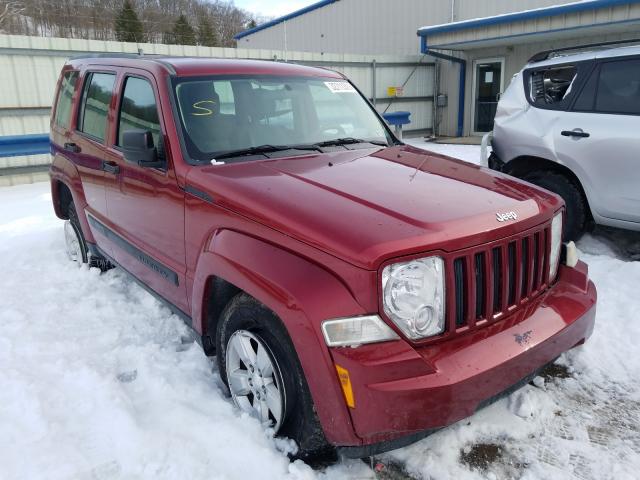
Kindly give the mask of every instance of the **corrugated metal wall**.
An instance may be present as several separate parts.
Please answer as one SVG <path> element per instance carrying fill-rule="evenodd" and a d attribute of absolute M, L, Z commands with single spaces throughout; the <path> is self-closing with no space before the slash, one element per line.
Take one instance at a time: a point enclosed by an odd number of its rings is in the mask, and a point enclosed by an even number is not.
<path fill-rule="evenodd" d="M 560 14 L 543 18 L 524 20 L 447 32 L 437 33 L 428 36 L 428 44 L 435 49 L 443 49 L 452 48 L 464 50 L 471 48 L 480 48 L 484 39 L 519 38 L 519 40 L 512 40 L 512 43 L 524 44 L 543 41 L 535 34 L 542 34 L 552 32 L 556 41 L 562 35 L 569 39 L 583 37 L 584 33 L 578 33 L 572 30 L 580 30 L 591 36 L 597 30 L 611 30 L 616 29 L 621 32 L 627 32 L 631 34 L 635 31 L 637 36 L 638 26 L 627 23 L 640 19 L 640 4 L 636 3 L 587 10 L 582 12 L 576 12 Z"/>
<path fill-rule="evenodd" d="M 359 87 L 368 98 L 376 98 L 377 107 L 381 111 L 388 107 L 388 111 L 406 110 L 412 113 L 412 129 L 429 132 L 432 127 L 433 65 L 417 54 L 404 56 L 325 54 L 316 53 L 284 52 L 278 49 L 244 49 L 108 42 L 67 39 L 0 35 L 0 136 L 47 133 L 49 129 L 49 115 L 59 71 L 69 56 L 85 53 L 126 52 L 135 53 L 141 47 L 145 53 L 226 58 L 281 59 L 330 68 L 343 72 Z M 0 158 L 0 185 L 28 182 L 44 178 L 41 172 L 25 172 L 25 167 L 38 166 L 49 163 L 49 155 Z M 404 97 L 391 101 L 387 94 L 387 86 L 399 86 L 405 84 Z"/>
<path fill-rule="evenodd" d="M 363 53 L 377 52 L 399 55 L 420 52 L 420 42 L 416 32 L 419 27 L 441 24 L 561 4 L 571 3 L 576 0 L 517 0 L 341 0 L 267 29 L 260 31 L 238 40 L 238 46 L 245 48 L 278 48 L 314 52 Z M 440 76 L 440 93 L 448 94 L 448 106 L 438 110 L 437 117 L 434 122 L 439 127 L 438 132 L 444 135 L 455 135 L 457 129 L 458 91 L 458 66 L 443 60 Z M 466 99 L 468 118 L 471 93 L 467 91 Z M 469 134 L 469 121 L 467 117 L 465 124 L 465 134 Z M 470 85 L 471 66 L 469 64 L 467 85 Z M 516 59 L 515 63 L 519 63 L 519 70 L 527 58 L 522 61 Z M 501 51 L 506 56 L 511 52 Z"/>
<path fill-rule="evenodd" d="M 418 38 L 415 32 L 420 27 L 452 22 L 452 11 L 454 21 L 482 17 L 572 2 L 555 0 L 360 0 L 341 0 L 238 40 L 238 48 L 273 48 L 299 51 L 362 54 L 380 53 L 385 54 L 414 54 L 420 51 Z"/>

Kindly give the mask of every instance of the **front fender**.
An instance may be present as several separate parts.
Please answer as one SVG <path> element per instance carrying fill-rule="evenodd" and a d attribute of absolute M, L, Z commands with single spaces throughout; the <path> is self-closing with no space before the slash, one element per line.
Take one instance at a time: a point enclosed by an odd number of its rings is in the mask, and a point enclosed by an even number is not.
<path fill-rule="evenodd" d="M 208 279 L 212 276 L 218 276 L 252 296 L 276 313 L 285 325 L 296 350 L 313 398 L 317 412 L 328 441 L 337 445 L 350 445 L 362 443 L 355 435 L 330 354 L 322 336 L 320 324 L 325 319 L 347 316 L 360 315 L 367 313 L 355 300 L 344 283 L 331 273 L 320 266 L 274 245 L 244 234 L 229 230 L 223 230 L 216 233 L 199 258 L 195 272 L 192 299 L 194 327 L 204 334 L 205 322 L 202 302 Z"/>

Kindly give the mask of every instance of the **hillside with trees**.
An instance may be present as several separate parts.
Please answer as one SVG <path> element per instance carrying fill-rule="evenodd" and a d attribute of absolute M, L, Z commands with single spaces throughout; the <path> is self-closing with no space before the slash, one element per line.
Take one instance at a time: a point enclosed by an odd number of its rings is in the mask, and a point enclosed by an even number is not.
<path fill-rule="evenodd" d="M 19 35 L 158 43 L 175 43 L 211 46 L 235 47 L 233 36 L 251 25 L 255 25 L 256 19 L 249 13 L 236 7 L 232 1 L 222 0 L 17 0 L 0 1 L 0 32 Z"/>

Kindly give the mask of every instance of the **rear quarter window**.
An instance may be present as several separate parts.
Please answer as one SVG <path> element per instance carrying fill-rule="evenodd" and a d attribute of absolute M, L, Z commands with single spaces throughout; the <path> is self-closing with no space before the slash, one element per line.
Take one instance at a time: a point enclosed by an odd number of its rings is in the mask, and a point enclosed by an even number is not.
<path fill-rule="evenodd" d="M 530 70 L 525 77 L 527 92 L 530 103 L 539 108 L 552 109 L 566 109 L 575 93 L 576 84 L 578 77 L 578 67 L 575 65 L 558 65 L 560 66 L 547 67 L 539 69 Z"/>
<path fill-rule="evenodd" d="M 61 82 L 55 109 L 54 123 L 58 126 L 67 129 L 70 125 L 70 119 L 72 107 L 72 99 L 79 72 L 75 71 L 69 71 L 64 74 Z"/>

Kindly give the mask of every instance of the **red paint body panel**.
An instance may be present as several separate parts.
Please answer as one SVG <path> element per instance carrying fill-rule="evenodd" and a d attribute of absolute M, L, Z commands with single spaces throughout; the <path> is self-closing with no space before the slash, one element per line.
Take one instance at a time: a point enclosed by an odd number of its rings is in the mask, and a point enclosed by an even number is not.
<path fill-rule="evenodd" d="M 583 272 L 577 274 L 564 266 L 557 284 L 534 302 L 504 319 L 489 326 L 437 345 L 416 348 L 401 340 L 387 344 L 363 346 L 357 349 L 337 348 L 331 351 L 336 363 L 349 370 L 356 400 L 356 408 L 350 411 L 357 434 L 367 443 L 383 442 L 421 431 L 444 427 L 473 414 L 482 403 L 499 394 L 564 352 L 583 342 L 592 334 L 595 317 L 596 292 L 594 285 L 587 280 L 586 269 L 582 263 Z"/>
<path fill-rule="evenodd" d="M 406 146 L 383 149 L 340 152 L 200 168 L 198 184 L 209 191 L 216 192 L 217 203 L 248 217 L 290 235 L 359 267 L 374 271 L 386 259 L 425 251 L 425 246 L 432 250 L 452 251 L 508 236 L 551 219 L 561 205 L 559 198 L 513 178 L 445 157 Z M 518 210 L 518 223 L 497 224 L 496 211 Z M 291 201 L 296 198 L 306 199 L 302 202 Z"/>
<path fill-rule="evenodd" d="M 274 62 L 171 58 L 149 59 L 93 58 L 70 61 L 64 68 L 81 72 L 73 98 L 72 128 L 63 131 L 52 122 L 51 135 L 54 156 L 51 172 L 53 200 L 58 216 L 62 216 L 58 195 L 60 183 L 71 191 L 87 241 L 98 246 L 140 280 L 191 318 L 193 328 L 202 334 L 210 334 L 205 316 L 211 278 L 217 275 L 255 297 L 279 315 L 294 344 L 327 439 L 335 445 L 358 446 L 396 439 L 418 431 L 445 426 L 473 413 L 478 405 L 587 338 L 593 328 L 596 294 L 583 263 L 572 269 L 562 266 L 557 282 L 534 289 L 525 296 L 518 285 L 515 304 L 489 320 L 471 319 L 469 325 L 456 330 L 452 294 L 447 299 L 449 330 L 444 335 L 420 342 L 396 341 L 354 348 L 327 349 L 320 329 L 326 319 L 377 313 L 385 319 L 380 298 L 380 271 L 389 262 L 437 254 L 445 259 L 448 271 L 456 258 L 464 257 L 469 269 L 471 256 L 501 243 L 517 241 L 520 256 L 527 234 L 547 228 L 553 215 L 563 207 L 559 197 L 511 177 L 409 146 L 344 151 L 212 166 L 194 166 L 186 162 L 171 104 L 169 77 L 230 74 L 291 75 L 343 78 L 336 72 Z M 167 169 L 148 169 L 127 163 L 115 144 L 117 115 L 125 77 L 134 73 L 151 81 L 159 108 Z M 113 71 L 117 76 L 109 110 L 107 139 L 102 146 L 75 130 L 77 106 L 87 71 Z M 349 369 L 357 408 L 347 409 L 333 363 Z M 176 273 L 175 284 L 158 275 L 136 252 Z M 518 211 L 518 222 L 497 223 L 496 212 Z M 104 159 L 121 167 L 116 175 L 101 170 Z M 92 216 L 113 233 L 108 235 L 87 221 Z M 78 154 L 64 150 L 63 144 L 71 141 L 81 146 Z M 475 304 L 475 293 L 469 293 L 468 304 Z M 451 276 L 446 278 L 448 290 L 453 288 Z M 193 195 L 193 188 L 206 196 Z M 491 299 L 491 285 L 485 295 Z"/>

